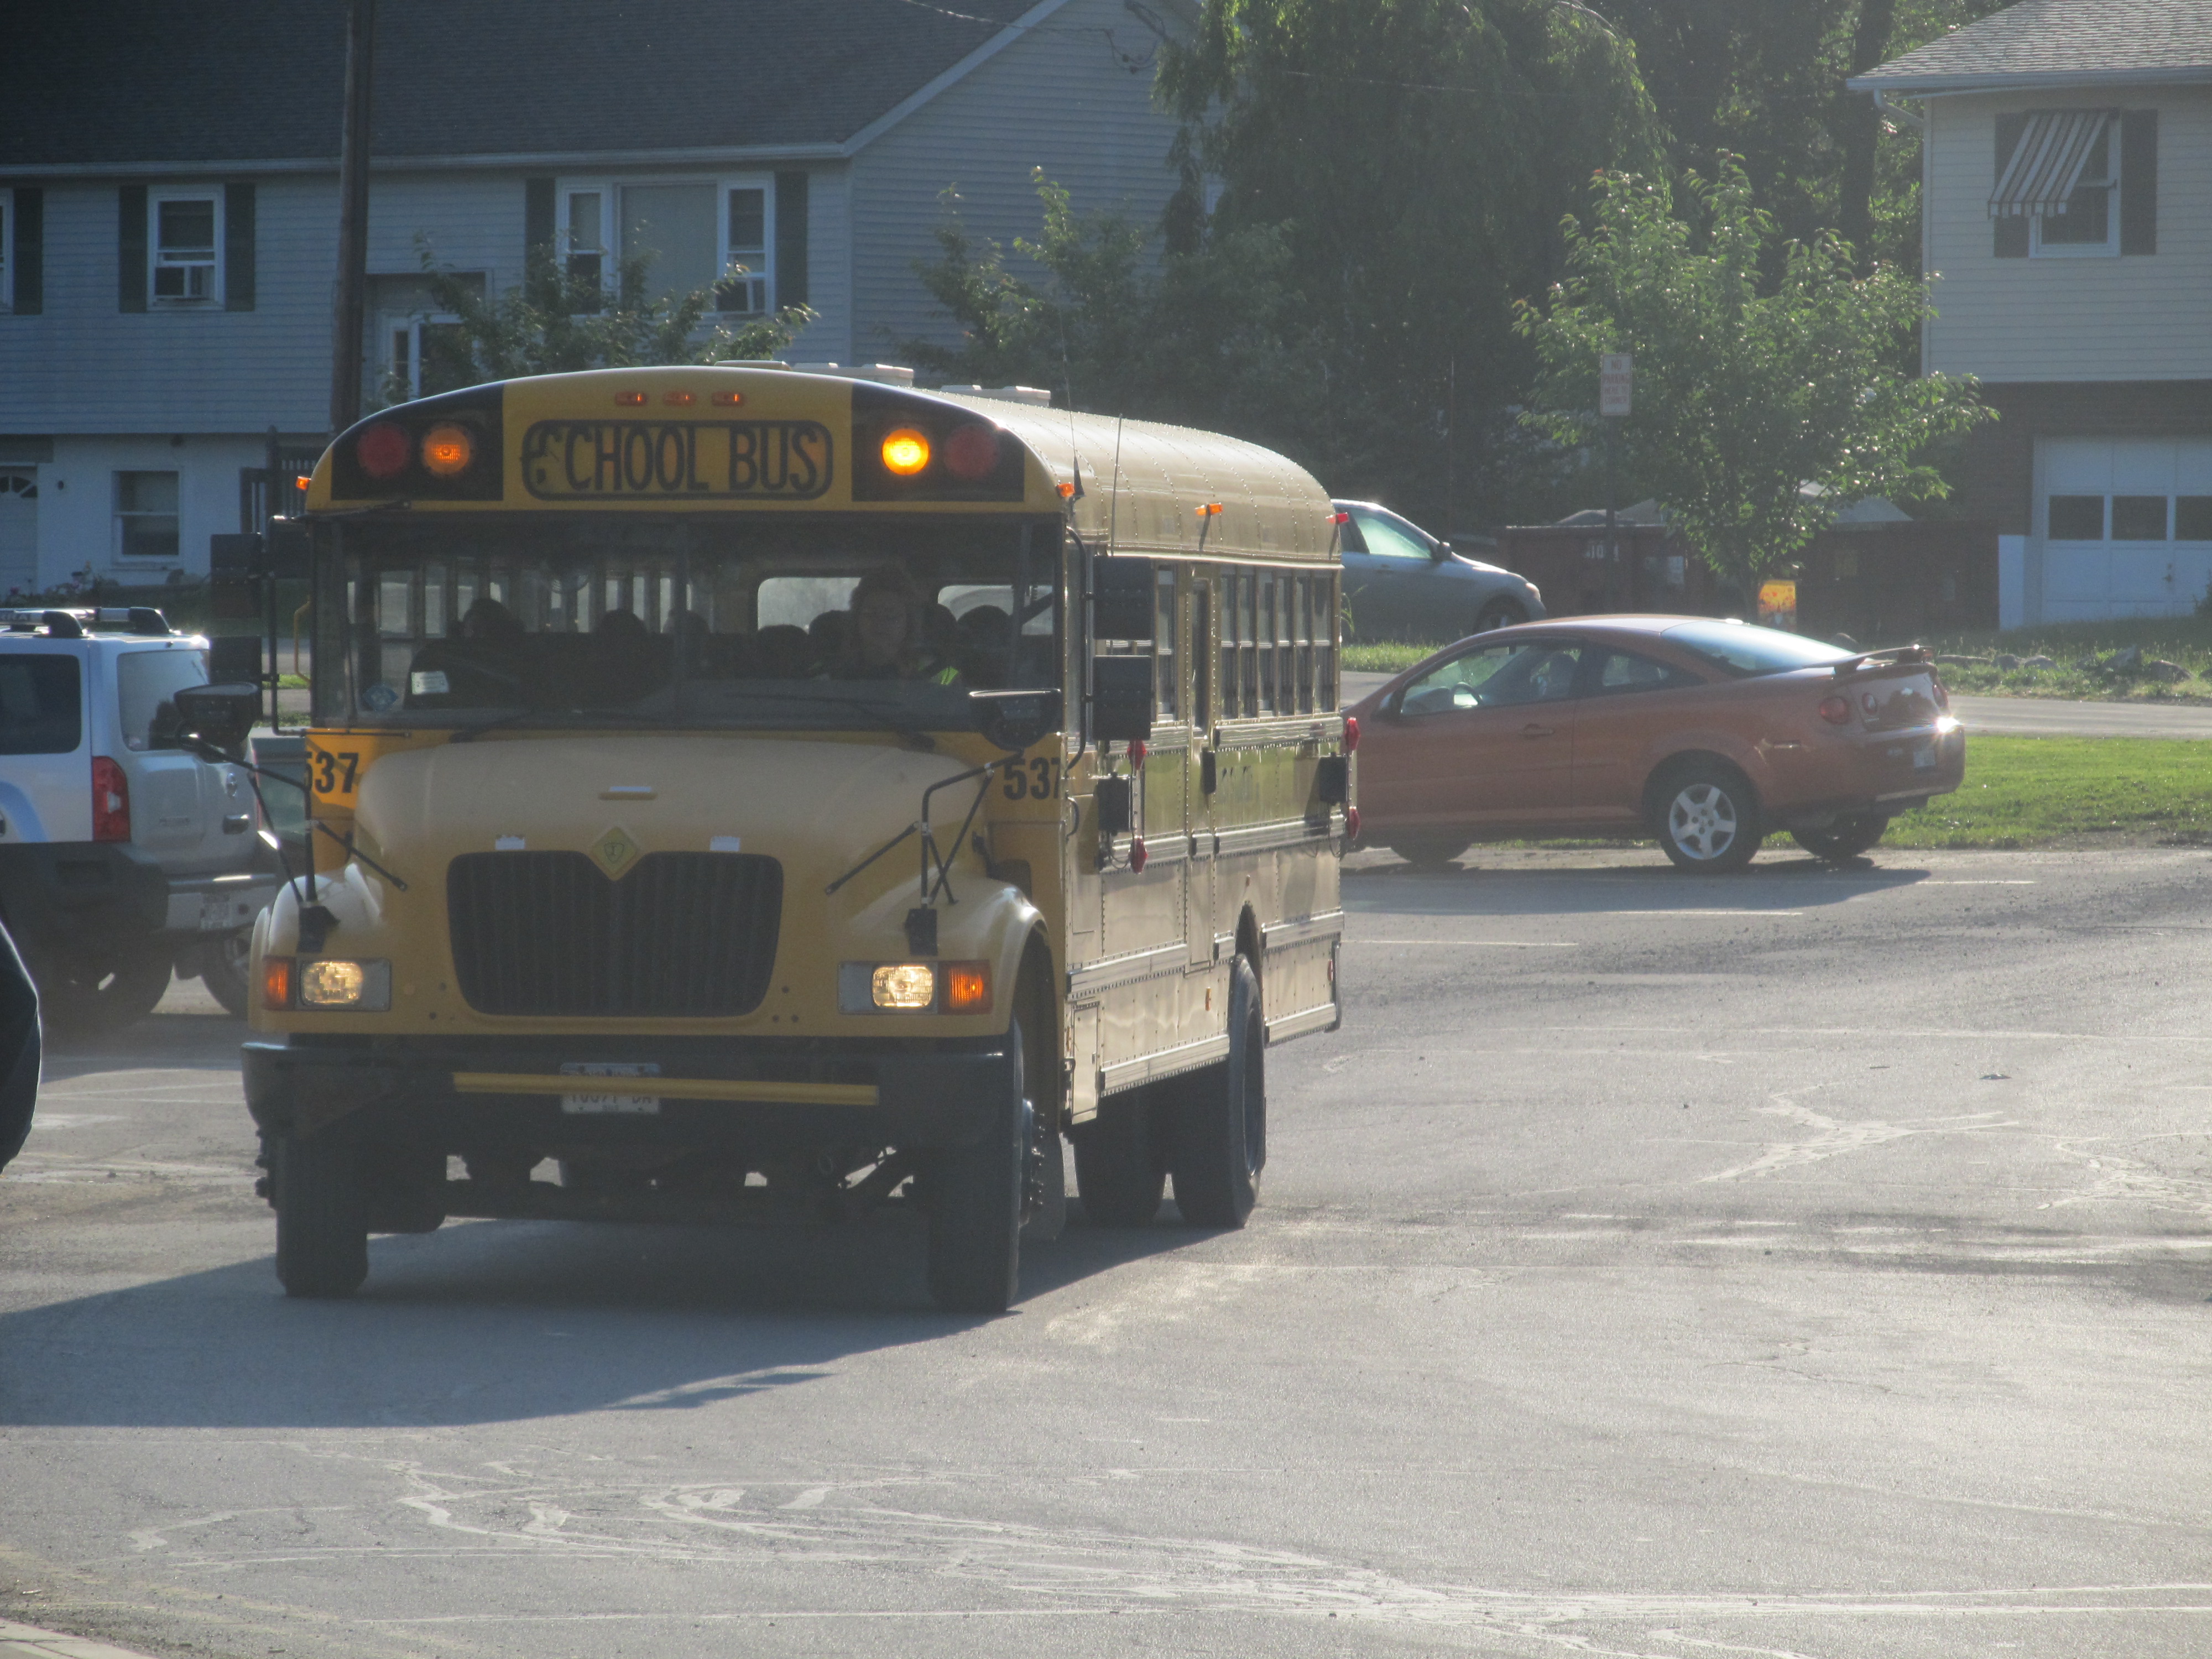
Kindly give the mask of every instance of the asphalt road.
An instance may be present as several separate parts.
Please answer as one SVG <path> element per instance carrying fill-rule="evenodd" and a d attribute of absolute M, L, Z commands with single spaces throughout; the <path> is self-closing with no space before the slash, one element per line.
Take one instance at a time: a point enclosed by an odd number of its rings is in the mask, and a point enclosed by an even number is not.
<path fill-rule="evenodd" d="M 57 1056 L 32 1146 L 0 1186 L 0 1614 L 164 1654 L 548 1659 L 608 1656 L 1592 1653 L 1662 1659 L 2202 1655 L 2212 1647 L 2207 1341 L 2212 1332 L 2212 1032 L 2203 1014 L 2212 876 L 2202 853 L 1887 855 L 1843 873 L 1773 853 L 1741 879 L 1678 878 L 1650 856 L 1491 853 L 1450 876 L 1419 876 L 1380 853 L 1352 860 L 1345 1029 L 1275 1050 L 1266 1202 L 1242 1233 L 1085 1229 L 1030 1255 L 1016 1311 L 982 1322 L 927 1310 L 918 1237 L 902 1224 L 790 1237 L 481 1222 L 375 1243 L 368 1291 L 349 1305 L 289 1304 L 275 1286 L 226 1020 L 172 1012 L 105 1054 Z"/>
<path fill-rule="evenodd" d="M 1954 694 L 1951 707 L 1970 732 L 1997 735 L 2071 736 L 2114 736 L 2173 738 L 2212 738 L 2212 705 L 2154 704 L 1977 696 Z M 1343 700 L 1347 708 L 1395 677 L 1388 674 L 1346 671 L 1340 675 Z"/>

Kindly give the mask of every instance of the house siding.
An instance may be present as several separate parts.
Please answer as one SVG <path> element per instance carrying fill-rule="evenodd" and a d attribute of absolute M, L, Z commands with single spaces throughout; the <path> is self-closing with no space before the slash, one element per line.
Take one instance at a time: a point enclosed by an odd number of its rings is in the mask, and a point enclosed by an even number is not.
<path fill-rule="evenodd" d="M 1133 73 L 1123 56 L 1142 58 L 1156 43 L 1120 0 L 1075 0 L 1050 16 L 1049 26 L 1023 36 L 859 151 L 852 169 L 854 356 L 892 360 L 898 338 L 918 337 L 957 346 L 959 336 L 915 275 L 914 264 L 937 257 L 933 232 L 943 221 L 942 192 L 957 186 L 962 218 L 972 240 L 1001 242 L 1017 271 L 1028 264 L 1010 250 L 1016 236 L 1036 237 L 1042 216 L 1031 174 L 1036 168 L 1069 190 L 1077 211 L 1120 208 L 1139 227 L 1155 226 L 1177 181 L 1166 160 L 1176 124 L 1153 104 L 1151 66 Z"/>
<path fill-rule="evenodd" d="M 2187 380 L 2212 377 L 2212 88 L 2160 88 L 2033 94 L 1955 94 L 1930 99 L 1923 222 L 1938 316 L 1926 328 L 1925 362 L 1931 372 L 1973 375 L 1992 382 Z M 1997 258 L 1987 206 L 1994 174 L 1996 122 L 2001 112 L 2103 105 L 2159 112 L 2157 253 L 2097 258 Z"/>

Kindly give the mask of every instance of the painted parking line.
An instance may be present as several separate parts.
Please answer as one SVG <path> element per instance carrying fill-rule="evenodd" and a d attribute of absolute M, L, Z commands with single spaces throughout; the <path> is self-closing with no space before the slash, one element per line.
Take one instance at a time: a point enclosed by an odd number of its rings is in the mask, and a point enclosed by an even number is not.
<path fill-rule="evenodd" d="M 1480 939 L 1365 939 L 1347 937 L 1344 942 L 1350 944 L 1395 946 L 1447 946 L 1454 948 L 1554 949 L 1582 948 L 1578 942 L 1558 941 L 1529 941 Z"/>

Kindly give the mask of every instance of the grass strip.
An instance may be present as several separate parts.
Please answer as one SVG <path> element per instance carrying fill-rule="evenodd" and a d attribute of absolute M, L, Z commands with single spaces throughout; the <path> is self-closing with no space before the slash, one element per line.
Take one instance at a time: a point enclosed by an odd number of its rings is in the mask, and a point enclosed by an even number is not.
<path fill-rule="evenodd" d="M 2011 848 L 2101 836 L 2192 842 L 2212 841 L 2212 742 L 2148 738 L 1976 736 L 1970 738 L 1962 788 L 1893 822 L 1882 844 L 1907 848 Z"/>

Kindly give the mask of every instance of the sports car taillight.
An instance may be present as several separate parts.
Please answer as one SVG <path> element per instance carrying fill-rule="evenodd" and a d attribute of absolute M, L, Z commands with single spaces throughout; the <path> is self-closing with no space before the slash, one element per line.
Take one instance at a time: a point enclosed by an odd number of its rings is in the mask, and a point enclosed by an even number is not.
<path fill-rule="evenodd" d="M 1832 725 L 1842 726 L 1849 724 L 1851 718 L 1851 708 L 1849 701 L 1843 696 L 1832 695 L 1824 699 L 1819 706 L 1819 714 L 1823 720 Z"/>

